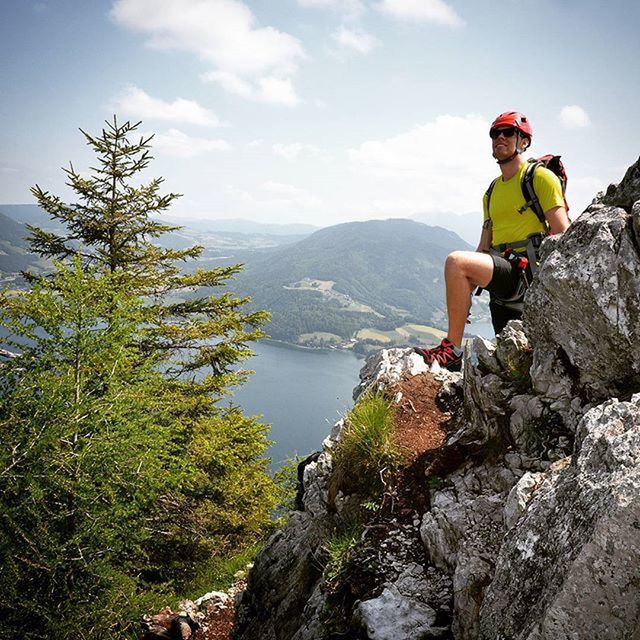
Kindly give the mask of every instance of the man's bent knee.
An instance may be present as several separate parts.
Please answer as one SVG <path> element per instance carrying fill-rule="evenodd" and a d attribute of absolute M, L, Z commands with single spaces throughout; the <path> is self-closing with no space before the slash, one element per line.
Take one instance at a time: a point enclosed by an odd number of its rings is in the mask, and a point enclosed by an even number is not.
<path fill-rule="evenodd" d="M 445 263 L 445 275 L 459 274 L 465 277 L 475 285 L 485 286 L 490 281 L 493 270 L 493 262 L 490 256 L 486 254 L 473 251 L 454 251 L 447 256 Z"/>
<path fill-rule="evenodd" d="M 464 270 L 465 266 L 473 256 L 474 252 L 464 251 L 454 251 L 447 256 L 445 263 L 445 270 L 450 269 L 460 270 Z"/>

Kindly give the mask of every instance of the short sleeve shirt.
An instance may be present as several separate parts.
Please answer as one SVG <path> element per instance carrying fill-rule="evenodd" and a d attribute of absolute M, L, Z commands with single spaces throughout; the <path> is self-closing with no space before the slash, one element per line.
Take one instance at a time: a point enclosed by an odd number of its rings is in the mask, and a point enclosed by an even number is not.
<path fill-rule="evenodd" d="M 523 213 L 519 213 L 519 209 L 526 203 L 521 186 L 523 175 L 529 163 L 525 162 L 514 176 L 507 181 L 503 181 L 501 177 L 497 179 L 491 195 L 490 205 L 491 211 L 487 211 L 487 200 L 486 193 L 483 199 L 484 219 L 491 218 L 492 224 L 492 244 L 498 245 L 521 241 L 534 234 L 547 231 L 546 227 L 540 221 L 532 209 L 528 207 Z M 553 208 L 565 205 L 560 179 L 552 172 L 545 167 L 540 166 L 535 170 L 533 182 L 534 190 L 545 213 Z"/>

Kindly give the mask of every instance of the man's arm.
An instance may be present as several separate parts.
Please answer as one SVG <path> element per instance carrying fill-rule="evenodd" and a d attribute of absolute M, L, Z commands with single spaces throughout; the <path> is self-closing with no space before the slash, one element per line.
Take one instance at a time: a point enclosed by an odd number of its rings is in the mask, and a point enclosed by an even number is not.
<path fill-rule="evenodd" d="M 564 206 L 558 206 L 553 208 L 552 208 L 545 212 L 545 216 L 550 226 L 551 232 L 554 234 L 559 234 L 564 232 L 569 227 L 570 223 L 566 210 Z"/>
<path fill-rule="evenodd" d="M 492 241 L 492 224 L 491 219 L 486 219 L 483 224 L 480 239 L 476 251 L 479 252 L 488 253 L 491 247 Z"/>

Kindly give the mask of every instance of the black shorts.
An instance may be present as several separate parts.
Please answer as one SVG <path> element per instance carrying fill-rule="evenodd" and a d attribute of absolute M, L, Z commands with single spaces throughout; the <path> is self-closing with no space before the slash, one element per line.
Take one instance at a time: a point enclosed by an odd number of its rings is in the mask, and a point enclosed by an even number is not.
<path fill-rule="evenodd" d="M 496 297 L 506 299 L 512 297 L 520 283 L 521 275 L 521 271 L 511 262 L 499 255 L 491 254 L 494 266 L 492 278 L 488 285 L 484 288 Z"/>
<path fill-rule="evenodd" d="M 507 306 L 499 300 L 508 299 L 514 295 L 521 282 L 521 272 L 517 267 L 501 256 L 491 254 L 494 265 L 493 277 L 485 289 L 491 293 L 490 309 L 493 327 L 496 335 L 503 329 L 510 320 L 518 319 L 522 317 L 521 305 L 515 305 Z"/>

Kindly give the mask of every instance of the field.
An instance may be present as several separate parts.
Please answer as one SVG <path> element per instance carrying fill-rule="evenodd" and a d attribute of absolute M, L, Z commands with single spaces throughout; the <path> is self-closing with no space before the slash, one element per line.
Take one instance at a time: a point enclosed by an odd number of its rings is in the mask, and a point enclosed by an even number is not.
<path fill-rule="evenodd" d="M 426 325 L 411 324 L 407 324 L 390 331 L 383 331 L 375 329 L 364 329 L 359 331 L 355 336 L 357 340 L 365 340 L 374 341 L 382 345 L 389 346 L 393 345 L 422 344 L 429 346 L 434 346 L 438 344 L 442 338 L 446 336 L 446 332 Z"/>

